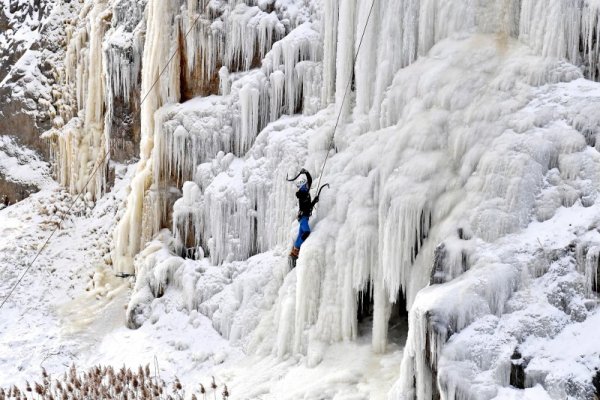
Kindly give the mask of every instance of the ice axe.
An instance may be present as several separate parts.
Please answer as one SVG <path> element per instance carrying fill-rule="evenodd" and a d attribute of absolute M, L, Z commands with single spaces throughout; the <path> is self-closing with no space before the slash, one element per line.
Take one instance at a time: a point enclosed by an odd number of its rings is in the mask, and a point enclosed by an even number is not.
<path fill-rule="evenodd" d="M 292 182 L 296 180 L 301 175 L 307 173 L 307 172 L 303 167 L 298 174 L 295 177 L 290 179 L 286 173 L 286 179 L 288 182 Z"/>
<path fill-rule="evenodd" d="M 327 182 L 326 184 L 323 184 L 319 189 L 317 193 L 317 197 L 319 197 L 321 193 L 321 192 L 325 187 L 330 188 L 330 186 Z"/>

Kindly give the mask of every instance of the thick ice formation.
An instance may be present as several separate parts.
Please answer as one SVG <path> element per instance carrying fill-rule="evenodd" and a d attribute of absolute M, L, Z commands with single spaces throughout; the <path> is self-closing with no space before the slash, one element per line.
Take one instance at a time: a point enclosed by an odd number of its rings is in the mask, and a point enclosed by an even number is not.
<path fill-rule="evenodd" d="M 107 26 L 106 20 L 110 15 L 107 2 L 89 3 L 82 11 L 80 17 L 89 19 L 89 25 L 80 26 L 69 43 L 66 66 L 66 80 L 74 89 L 76 102 L 73 106 L 73 115 L 79 110 L 84 110 L 76 118 L 70 121 L 67 128 L 57 136 L 59 165 L 58 172 L 60 183 L 76 193 L 83 191 L 92 170 L 104 159 L 104 155 L 110 149 L 104 126 L 105 91 L 104 89 L 102 45 Z M 94 197 L 101 196 L 105 189 L 106 181 L 105 167 L 100 167 L 94 181 L 86 190 Z"/>
<path fill-rule="evenodd" d="M 184 292 L 187 306 L 212 316 L 216 329 L 234 340 L 244 339 L 249 351 L 278 356 L 305 354 L 310 366 L 319 363 L 328 344 L 358 338 L 358 299 L 373 299 L 372 349 L 385 352 L 389 321 L 401 306 L 410 309 L 410 330 L 399 382 L 390 397 L 429 399 L 439 391 L 449 398 L 466 398 L 479 373 L 487 377 L 480 395 L 489 399 L 510 382 L 510 349 L 469 375 L 452 375 L 456 362 L 474 356 L 448 340 L 458 342 L 479 324 L 492 323 L 510 310 L 510 297 L 530 283 L 519 259 L 500 254 L 506 241 L 535 221 L 555 221 L 561 207 L 595 208 L 600 180 L 595 106 L 599 98 L 597 85 L 583 78 L 598 78 L 597 1 L 557 1 L 550 5 L 540 1 L 382 1 L 366 2 L 326 0 L 322 2 L 221 2 L 148 0 L 145 17 L 146 31 L 141 70 L 141 127 L 140 162 L 115 239 L 113 257 L 116 273 L 137 273 L 136 289 L 127 313 L 132 327 L 143 323 L 150 303 L 168 284 Z M 102 89 L 108 85 L 95 75 L 99 66 L 84 63 L 75 73 L 78 104 L 83 113 L 64 128 L 66 181 L 78 185 L 112 138 L 109 128 L 99 128 L 106 111 L 114 112 Z M 322 180 L 331 184 L 312 219 L 313 232 L 302 248 L 297 268 L 284 277 L 285 261 L 269 270 L 260 264 L 263 254 L 246 263 L 235 263 L 289 245 L 294 211 L 293 189 L 283 178 L 303 166 L 318 175 L 327 151 L 332 151 Z M 572 272 L 586 277 L 572 304 L 548 324 L 560 331 L 564 319 L 585 316 L 577 302 L 593 296 L 599 243 L 591 236 Z M 90 29 L 82 29 L 73 54 L 98 54 L 98 41 L 84 36 L 106 34 L 109 3 L 89 2 Z M 135 97 L 136 90 L 124 86 L 135 81 L 136 63 L 122 76 L 105 66 L 112 96 Z M 248 265 L 248 286 L 260 288 L 258 297 L 246 293 L 240 282 L 227 287 L 227 273 Z M 559 397 L 551 383 L 538 373 L 529 380 Z M 516 345 L 518 332 L 499 329 Z M 332 141 L 333 126 L 339 113 L 342 122 Z M 250 268 L 260 268 L 268 278 L 254 276 Z M 94 193 L 102 193 L 102 175 Z"/>
<path fill-rule="evenodd" d="M 77 24 L 68 27 L 65 67 L 65 84 L 60 117 L 55 119 L 53 129 L 44 136 L 52 139 L 56 156 L 56 175 L 60 183 L 75 193 L 85 191 L 93 198 L 98 198 L 106 191 L 108 184 L 108 161 L 125 145 L 114 131 L 115 104 L 121 105 L 120 114 L 126 112 L 121 103 L 130 104 L 132 92 L 138 89 L 138 78 L 141 68 L 140 54 L 143 48 L 137 24 L 141 17 L 142 3 L 131 5 L 122 0 L 118 1 L 99 0 L 88 2 L 82 7 Z M 86 186 L 90 178 L 94 179 Z M 92 178 L 91 173 L 97 170 Z"/>
<path fill-rule="evenodd" d="M 161 123 L 167 123 L 166 111 L 161 111 L 160 123 L 155 124 L 154 112 L 164 104 L 177 101 L 182 93 L 172 92 L 182 79 L 177 62 L 172 63 L 162 76 L 158 67 L 150 75 L 151 63 L 166 59 L 173 54 L 178 27 L 164 18 L 178 14 L 160 8 L 165 4 L 149 2 L 149 17 L 161 18 L 155 23 L 148 23 L 157 31 L 149 31 L 146 37 L 144 71 L 142 81 L 142 93 L 149 93 L 142 107 L 142 136 L 140 173 L 136 176 L 128 203 L 128 210 L 116 234 L 115 264 L 118 271 L 132 273 L 133 269 L 132 257 L 139 251 L 140 245 L 153 237 L 168 219 L 170 171 L 174 171 L 180 178 L 193 179 L 195 166 L 214 157 L 220 151 L 243 155 L 250 149 L 257 134 L 267 122 L 280 116 L 280 108 L 287 107 L 287 113 L 293 112 L 299 105 L 301 89 L 305 86 L 313 89 L 318 78 L 314 73 L 297 74 L 295 67 L 305 60 L 318 61 L 321 55 L 318 34 L 309 22 L 301 23 L 283 40 L 277 42 L 266 56 L 263 69 L 241 75 L 233 82 L 221 82 L 221 91 L 231 93 L 217 102 L 229 107 L 229 111 L 211 111 L 208 118 L 216 118 L 209 128 L 189 125 L 189 117 L 183 115 L 183 127 L 178 128 L 171 123 L 166 129 Z M 276 13 L 266 14 L 255 7 L 239 4 L 232 9 L 209 10 L 207 15 L 198 16 L 200 27 L 204 26 L 204 18 L 216 13 L 210 33 L 192 26 L 185 31 L 206 36 L 197 39 L 201 46 L 190 53 L 189 46 L 185 58 L 201 62 L 204 80 L 216 73 L 214 66 L 219 62 L 224 63 L 227 69 L 221 69 L 220 78 L 227 80 L 233 79 L 231 71 L 250 68 L 249 52 L 254 51 L 259 58 L 283 32 L 281 23 L 274 21 Z M 205 42 L 214 38 L 227 25 L 238 26 L 239 32 L 225 35 L 220 45 L 208 46 Z M 244 243 L 234 255 L 235 259 L 246 258 L 257 250 L 255 245 Z M 201 53 L 202 59 L 193 52 L 210 47 L 211 51 Z M 268 80 L 269 75 L 280 74 L 284 79 Z M 181 145 L 194 143 L 191 152 Z M 226 255 L 215 255 L 213 260 L 224 260 Z M 214 226 L 203 223 L 209 228 L 195 230 L 202 233 Z M 259 49 L 252 47 L 258 37 Z M 151 85 L 160 76 L 159 85 Z M 155 52 L 160 52 L 164 57 L 159 57 Z M 150 32 L 157 32 L 155 39 Z M 256 32 L 256 37 L 247 31 Z M 268 82 L 273 82 L 270 90 Z M 226 246 L 221 242 L 217 246 Z"/>

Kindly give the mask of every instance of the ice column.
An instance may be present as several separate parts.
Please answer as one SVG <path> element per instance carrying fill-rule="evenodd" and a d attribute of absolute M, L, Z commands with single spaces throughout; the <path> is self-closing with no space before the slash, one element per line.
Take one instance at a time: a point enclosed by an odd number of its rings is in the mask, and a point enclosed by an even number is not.
<path fill-rule="evenodd" d="M 375 0 L 373 3 L 366 1 L 361 1 L 358 9 L 355 38 L 356 42 L 355 47 L 357 53 L 355 69 L 356 101 L 355 113 L 360 114 L 367 114 L 371 107 L 374 86 L 373 73 L 376 69 L 378 37 L 377 35 L 379 7 L 379 1 Z M 389 41 L 388 37 L 382 41 Z"/>
<path fill-rule="evenodd" d="M 327 104 L 334 101 L 334 95 L 336 76 L 335 65 L 336 67 L 337 42 L 338 22 L 339 0 L 324 0 L 324 16 L 322 25 L 324 53 L 323 60 L 323 84 L 321 100 L 322 104 Z"/>
<path fill-rule="evenodd" d="M 87 95 L 85 108 L 84 131 L 85 138 L 88 140 L 90 164 L 84 159 L 81 163 L 81 171 L 77 187 L 77 192 L 82 192 L 90 174 L 97 166 L 97 170 L 94 180 L 94 184 L 84 189 L 95 198 L 100 197 L 103 193 L 106 183 L 106 168 L 110 155 L 110 139 L 104 129 L 105 95 L 105 85 L 103 73 L 103 66 L 104 60 L 102 46 L 104 35 L 108 29 L 112 11 L 106 11 L 107 2 L 97 1 L 90 17 L 91 26 L 89 50 L 89 63 Z"/>
<path fill-rule="evenodd" d="M 143 93 L 143 103 L 141 107 L 141 131 L 140 160 L 136 174 L 131 183 L 131 191 L 127 199 L 127 208 L 114 234 L 115 247 L 113 253 L 114 268 L 117 273 L 133 273 L 133 258 L 141 248 L 141 233 L 144 229 L 141 221 L 153 219 L 151 214 L 144 217 L 144 212 L 151 212 L 152 208 L 144 209 L 145 194 L 152 181 L 152 153 L 154 146 L 155 123 L 154 114 L 165 103 L 178 101 L 180 96 L 179 89 L 179 76 L 180 66 L 178 57 L 174 57 L 170 65 L 165 65 L 175 50 L 178 25 L 174 22 L 177 14 L 177 2 L 157 0 L 149 0 L 147 7 L 147 28 L 145 48 L 144 47 L 141 94 Z"/>
<path fill-rule="evenodd" d="M 103 70 L 104 59 L 102 49 L 102 43 L 109 26 L 112 14 L 106 1 L 99 0 L 85 6 L 82 10 L 80 16 L 79 28 L 69 41 L 65 64 L 67 83 L 75 93 L 76 103 L 73 114 L 80 110 L 77 119 L 71 122 L 57 136 L 57 176 L 60 182 L 73 193 L 87 192 L 94 198 L 101 197 L 106 185 L 106 167 L 109 157 L 104 157 L 109 150 L 109 142 L 104 129 L 104 122 L 106 103 Z M 87 185 L 91 173 L 97 169 L 94 179 Z"/>
<path fill-rule="evenodd" d="M 259 120 L 258 121 L 259 109 L 259 91 L 250 84 L 245 84 L 239 92 L 240 104 L 241 131 L 239 139 L 235 141 L 236 154 L 245 154 L 251 145 L 257 133 Z"/>
<path fill-rule="evenodd" d="M 351 108 L 351 84 L 354 77 L 354 63 L 354 50 L 356 23 L 355 25 L 357 2 L 356 0 L 342 1 L 339 10 L 338 35 L 337 49 L 335 95 L 336 113 L 342 113 L 342 120 L 348 115 Z"/>

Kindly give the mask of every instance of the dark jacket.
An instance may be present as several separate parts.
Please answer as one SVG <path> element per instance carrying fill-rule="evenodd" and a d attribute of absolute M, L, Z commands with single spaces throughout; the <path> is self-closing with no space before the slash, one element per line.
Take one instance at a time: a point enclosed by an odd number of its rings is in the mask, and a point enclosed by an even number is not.
<path fill-rule="evenodd" d="M 303 217 L 310 217 L 312 213 L 314 207 L 319 200 L 317 195 L 314 200 L 311 200 L 310 189 L 312 182 L 312 178 L 309 172 L 304 170 L 304 174 L 306 175 L 307 179 L 307 183 L 300 188 L 296 193 L 296 197 L 298 198 L 299 207 L 298 218 L 299 219 Z"/>

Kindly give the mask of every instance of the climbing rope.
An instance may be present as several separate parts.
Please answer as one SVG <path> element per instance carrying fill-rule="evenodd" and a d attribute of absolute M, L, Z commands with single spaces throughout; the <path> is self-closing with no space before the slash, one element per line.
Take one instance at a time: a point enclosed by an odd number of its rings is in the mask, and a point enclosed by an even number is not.
<path fill-rule="evenodd" d="M 358 47 L 353 60 L 352 73 L 349 79 L 340 105 L 340 109 L 337 117 L 333 132 L 330 140 L 329 145 L 325 159 L 322 166 L 317 186 L 318 189 L 322 186 L 320 186 L 324 171 L 330 154 L 330 150 L 334 148 L 334 140 L 337 128 L 340 120 L 347 94 L 352 82 L 352 77 L 353 77 L 357 59 L 361 48 L 365 33 L 369 23 L 370 19 L 374 6 L 376 0 L 373 0 L 371 5 L 367 19 L 360 39 Z"/>
<path fill-rule="evenodd" d="M 90 176 L 80 192 L 71 203 L 66 213 L 63 214 L 59 222 L 39 249 L 31 262 L 27 267 L 13 286 L 6 297 L 2 301 L 0 304 L 0 311 L 12 295 L 36 261 L 40 255 L 45 249 L 51 239 L 56 233 L 75 204 L 80 198 L 100 168 L 104 164 L 110 153 L 110 148 L 103 156 L 101 160 L 94 167 Z M 171 56 L 168 61 L 160 72 L 157 78 L 154 82 L 141 101 L 136 117 L 141 113 L 141 107 L 168 67 L 176 55 L 180 51 L 178 46 L 175 51 Z M 188 36 L 195 27 L 200 17 L 200 14 L 198 14 L 192 25 L 183 38 L 187 39 Z"/>

